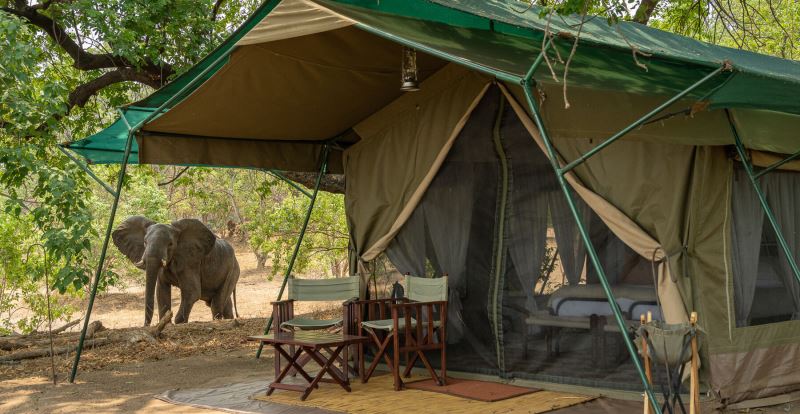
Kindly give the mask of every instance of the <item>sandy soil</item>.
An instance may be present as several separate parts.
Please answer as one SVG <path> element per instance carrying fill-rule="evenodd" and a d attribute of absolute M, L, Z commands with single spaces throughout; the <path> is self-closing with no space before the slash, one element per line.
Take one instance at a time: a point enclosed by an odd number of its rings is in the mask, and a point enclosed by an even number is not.
<path fill-rule="evenodd" d="M 48 358 L 26 361 L 18 367 L 2 367 L 0 377 L 0 413 L 52 412 L 56 413 L 103 412 L 177 412 L 196 412 L 197 409 L 175 406 L 155 400 L 153 396 L 170 389 L 220 385 L 225 383 L 271 376 L 272 360 L 268 352 L 262 359 L 255 359 L 256 345 L 242 340 L 263 327 L 264 319 L 243 320 L 241 326 L 232 328 L 231 321 L 197 322 L 181 327 L 168 326 L 161 340 L 155 344 L 141 343 L 134 345 L 125 344 L 89 349 L 84 353 L 76 383 L 65 383 L 72 358 L 62 357 L 57 359 L 58 385 L 53 386 L 48 377 L 50 367 Z"/>
<path fill-rule="evenodd" d="M 49 378 L 51 370 L 50 358 L 26 360 L 14 365 L 0 365 L 0 413 L 45 412 L 72 413 L 91 411 L 102 412 L 196 412 L 196 409 L 175 406 L 152 399 L 153 395 L 175 388 L 193 388 L 271 376 L 272 360 L 268 351 L 262 359 L 255 359 L 256 345 L 246 341 L 246 336 L 261 333 L 271 310 L 269 302 L 274 300 L 280 287 L 280 277 L 267 281 L 267 271 L 257 271 L 255 257 L 239 245 L 237 256 L 242 271 L 237 290 L 238 309 L 241 318 L 237 320 L 212 321 L 210 309 L 200 301 L 195 306 L 188 324 L 167 326 L 158 341 L 115 344 L 84 351 L 76 384 L 65 383 L 75 354 L 56 356 L 55 361 L 58 385 L 53 385 Z M 96 300 L 92 320 L 100 320 L 106 328 L 124 331 L 137 329 L 143 322 L 144 295 L 142 286 L 102 294 Z M 300 303 L 296 312 L 317 314 L 328 311 L 334 304 L 322 303 Z M 61 335 L 63 343 L 76 343 L 77 328 Z M 179 294 L 176 289 L 173 294 L 173 312 L 177 311 Z M 0 355 L 10 353 L 0 350 Z"/>

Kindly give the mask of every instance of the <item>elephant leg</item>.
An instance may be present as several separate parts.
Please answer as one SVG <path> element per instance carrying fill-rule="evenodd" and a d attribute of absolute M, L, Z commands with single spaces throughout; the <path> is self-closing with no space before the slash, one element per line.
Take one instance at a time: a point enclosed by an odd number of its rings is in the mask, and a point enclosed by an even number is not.
<path fill-rule="evenodd" d="M 216 295 L 213 299 L 212 297 L 211 305 L 212 315 L 213 319 L 233 319 L 233 305 L 232 301 L 230 297 L 221 297 L 220 295 Z"/>
<path fill-rule="evenodd" d="M 168 311 L 171 310 L 171 286 L 165 282 L 159 280 L 157 283 L 156 293 L 158 305 L 159 317 L 160 321 Z"/>
<path fill-rule="evenodd" d="M 225 304 L 223 311 L 223 318 L 226 319 L 234 319 L 233 307 L 233 303 L 231 298 L 228 298 Z"/>
<path fill-rule="evenodd" d="M 188 322 L 191 311 L 194 304 L 200 298 L 199 289 L 196 291 L 190 288 L 185 288 L 181 290 L 181 301 L 178 313 L 174 321 L 176 324 Z"/>
<path fill-rule="evenodd" d="M 212 319 L 216 320 L 224 318 L 223 317 L 224 305 L 218 296 L 212 298 L 210 305 L 212 313 Z"/>

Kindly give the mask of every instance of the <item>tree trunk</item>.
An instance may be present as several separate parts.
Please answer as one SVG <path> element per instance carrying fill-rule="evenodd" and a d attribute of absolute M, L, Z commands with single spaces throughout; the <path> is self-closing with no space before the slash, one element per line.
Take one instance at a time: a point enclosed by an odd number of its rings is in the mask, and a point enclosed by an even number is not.
<path fill-rule="evenodd" d="M 344 194 L 345 190 L 345 176 L 342 174 L 328 174 L 324 175 L 320 184 L 320 190 L 331 193 Z M 286 171 L 282 174 L 287 178 L 313 191 L 317 178 L 319 174 L 316 172 L 296 172 Z"/>
<path fill-rule="evenodd" d="M 660 0 L 642 0 L 633 17 L 633 21 L 645 25 L 647 25 L 655 10 Z"/>
<path fill-rule="evenodd" d="M 268 255 L 261 254 L 257 252 L 254 252 L 255 255 L 257 259 L 257 270 L 264 270 L 266 266 L 267 256 Z"/>

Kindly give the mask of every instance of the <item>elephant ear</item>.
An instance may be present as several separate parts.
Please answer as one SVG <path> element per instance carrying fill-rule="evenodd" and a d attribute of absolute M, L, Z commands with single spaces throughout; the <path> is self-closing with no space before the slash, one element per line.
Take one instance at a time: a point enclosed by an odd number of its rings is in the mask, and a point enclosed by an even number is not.
<path fill-rule="evenodd" d="M 135 263 L 140 261 L 144 252 L 144 238 L 148 227 L 157 223 L 143 216 L 131 216 L 121 223 L 112 233 L 112 238 L 115 245 L 128 259 Z"/>
<path fill-rule="evenodd" d="M 172 222 L 172 226 L 179 231 L 179 237 L 172 259 L 175 270 L 198 264 L 205 256 L 209 254 L 215 245 L 216 237 L 201 221 L 194 219 L 183 219 Z"/>

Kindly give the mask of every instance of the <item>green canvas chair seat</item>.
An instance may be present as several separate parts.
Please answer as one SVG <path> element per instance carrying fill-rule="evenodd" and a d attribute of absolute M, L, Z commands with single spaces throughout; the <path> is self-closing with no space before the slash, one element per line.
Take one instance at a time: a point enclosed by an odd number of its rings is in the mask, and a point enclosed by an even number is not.
<path fill-rule="evenodd" d="M 325 329 L 339 325 L 343 322 L 343 318 L 327 319 L 315 319 L 298 317 L 281 323 L 281 328 L 287 328 L 305 330 L 312 330 Z"/>
<path fill-rule="evenodd" d="M 361 322 L 363 327 L 368 328 L 379 330 L 390 331 L 394 329 L 393 323 L 393 319 L 385 319 L 381 320 L 374 320 Z M 406 323 L 405 319 L 398 319 L 398 329 L 404 329 Z M 410 327 L 416 327 L 417 322 L 414 318 L 410 318 Z M 441 321 L 433 321 L 433 326 L 438 328 L 441 324 Z"/>

